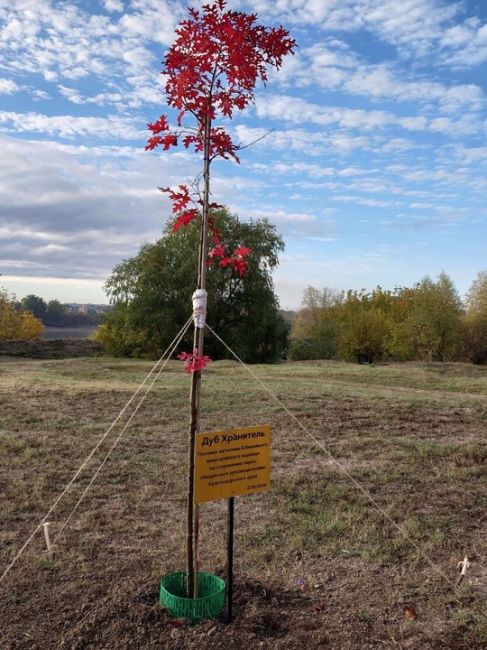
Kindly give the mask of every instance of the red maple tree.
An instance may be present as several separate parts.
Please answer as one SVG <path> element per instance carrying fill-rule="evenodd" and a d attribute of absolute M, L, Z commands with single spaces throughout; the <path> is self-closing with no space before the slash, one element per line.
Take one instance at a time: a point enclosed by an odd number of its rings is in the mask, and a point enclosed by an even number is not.
<path fill-rule="evenodd" d="M 166 116 L 162 115 L 147 127 L 152 132 L 145 149 L 153 150 L 160 145 L 165 151 L 181 144 L 187 149 L 193 147 L 196 153 L 206 153 L 208 166 L 216 158 L 239 160 L 237 153 L 239 145 L 233 142 L 231 135 L 221 127 L 213 127 L 212 123 L 218 116 L 231 117 L 236 109 L 242 110 L 254 100 L 254 89 L 258 80 L 267 82 L 267 66 L 279 68 L 285 55 L 293 51 L 295 42 L 283 27 L 268 28 L 256 23 L 258 15 L 226 10 L 226 0 L 218 0 L 212 4 L 204 5 L 201 11 L 189 8 L 189 19 L 182 21 L 176 31 L 176 40 L 167 52 L 162 73 L 167 76 L 166 88 L 167 104 L 178 111 L 176 126 L 171 127 Z M 179 189 L 161 188 L 171 199 L 173 212 L 176 216 L 173 228 L 174 233 L 193 221 L 213 207 L 222 207 L 217 204 L 210 205 L 208 193 L 204 191 L 202 199 L 197 190 L 191 193 L 186 185 L 179 185 Z M 241 276 L 247 271 L 247 257 L 252 251 L 243 245 L 228 255 L 219 233 L 210 220 L 208 224 L 214 245 L 207 257 L 207 263 L 231 268 Z M 182 121 L 188 114 L 197 121 L 194 126 L 185 126 Z"/>
<path fill-rule="evenodd" d="M 293 51 L 295 42 L 283 27 L 269 28 L 257 24 L 257 15 L 227 10 L 225 0 L 217 0 L 211 4 L 204 5 L 201 11 L 189 9 L 189 17 L 176 28 L 176 38 L 165 57 L 163 72 L 167 79 L 165 91 L 168 105 L 177 111 L 176 125 L 171 126 L 165 114 L 147 127 L 152 132 L 145 149 L 152 150 L 158 147 L 168 150 L 181 144 L 186 148 L 203 154 L 203 190 L 194 184 L 191 191 L 184 183 L 175 188 L 159 188 L 169 195 L 175 219 L 173 226 L 174 232 L 201 218 L 201 230 L 197 289 L 206 289 L 206 269 L 213 264 L 230 269 L 242 277 L 247 271 L 251 249 L 241 244 L 229 253 L 214 223 L 210 210 L 223 206 L 210 202 L 210 164 L 217 158 L 239 160 L 237 153 L 240 147 L 223 127 L 212 124 L 219 117 L 231 118 L 236 109 L 242 110 L 252 102 L 257 81 L 267 82 L 267 66 L 279 68 L 285 55 Z M 201 371 L 210 359 L 203 355 L 204 327 L 195 324 L 193 353 L 182 353 L 179 358 L 185 362 L 185 369 L 192 375 L 190 413 L 187 519 L 187 591 L 189 598 L 197 595 L 197 579 L 195 582 L 195 559 L 198 542 L 194 513 L 194 461 L 195 437 L 199 419 L 201 380 Z M 208 252 L 210 234 L 213 247 Z"/>

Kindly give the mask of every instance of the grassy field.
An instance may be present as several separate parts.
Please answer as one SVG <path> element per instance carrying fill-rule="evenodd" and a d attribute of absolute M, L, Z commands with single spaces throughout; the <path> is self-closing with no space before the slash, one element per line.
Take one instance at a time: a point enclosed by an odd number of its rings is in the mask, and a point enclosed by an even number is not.
<path fill-rule="evenodd" d="M 185 476 L 189 381 L 178 362 L 168 365 L 56 545 L 54 557 L 47 556 L 42 530 L 0 586 L 0 648 L 33 649 L 258 648 L 402 649 L 485 649 L 487 645 L 487 369 L 459 364 L 401 364 L 362 366 L 328 362 L 300 362 L 252 368 L 341 465 L 347 475 L 314 443 L 244 369 L 231 362 L 217 362 L 204 373 L 202 430 L 211 430 L 270 422 L 273 432 L 273 491 L 236 500 L 236 619 L 231 627 L 218 620 L 189 627 L 171 619 L 157 604 L 158 581 L 163 573 L 184 567 Z M 3 358 L 0 362 L 0 574 L 16 553 L 149 370 L 151 362 L 106 359 L 24 360 Z M 201 569 L 223 574 L 225 562 L 225 503 L 215 502 L 202 507 Z M 51 517 L 51 536 L 55 536 L 120 429 L 113 430 Z M 472 565 L 459 585 L 457 563 L 467 554 Z M 377 504 L 356 488 L 350 477 L 359 483 Z"/>

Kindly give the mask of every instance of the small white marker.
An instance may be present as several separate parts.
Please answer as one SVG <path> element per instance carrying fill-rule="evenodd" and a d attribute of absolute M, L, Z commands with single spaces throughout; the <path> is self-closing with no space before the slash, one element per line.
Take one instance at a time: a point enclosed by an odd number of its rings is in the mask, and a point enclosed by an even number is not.
<path fill-rule="evenodd" d="M 458 585 L 462 581 L 466 574 L 467 570 L 471 564 L 469 560 L 467 555 L 465 555 L 464 559 L 457 564 L 457 569 L 461 569 L 461 572 L 457 582 Z"/>
<path fill-rule="evenodd" d="M 44 522 L 43 524 L 44 532 L 47 548 L 48 553 L 52 552 L 52 548 L 50 540 L 49 532 L 49 528 L 50 522 Z"/>

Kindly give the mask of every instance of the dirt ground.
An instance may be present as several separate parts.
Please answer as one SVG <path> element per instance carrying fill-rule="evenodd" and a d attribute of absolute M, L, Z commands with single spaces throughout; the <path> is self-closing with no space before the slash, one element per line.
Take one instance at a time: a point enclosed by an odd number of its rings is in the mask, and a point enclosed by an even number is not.
<path fill-rule="evenodd" d="M 166 572 L 184 568 L 186 447 L 189 382 L 179 363 L 171 363 L 156 383 L 57 542 L 53 556 L 47 555 L 42 529 L 0 584 L 0 649 L 159 649 L 308 648 L 351 649 L 478 650 L 487 648 L 487 369 L 460 364 L 400 364 L 365 366 L 328 362 L 303 362 L 251 367 L 318 441 L 319 447 L 243 369 L 228 361 L 210 364 L 203 381 L 203 431 L 270 423 L 273 431 L 272 492 L 237 499 L 235 513 L 235 622 L 229 626 L 221 619 L 191 625 L 172 618 L 158 603 L 158 582 Z M 0 574 L 8 565 L 151 368 L 152 362 L 101 358 L 48 360 L 12 359 L 0 358 Z M 201 569 L 225 575 L 225 502 L 213 502 L 201 508 Z M 54 539 L 92 476 L 124 426 L 123 418 L 111 431 L 70 490 L 49 516 L 51 535 Z M 471 565 L 460 584 L 457 564 L 467 554 Z"/>

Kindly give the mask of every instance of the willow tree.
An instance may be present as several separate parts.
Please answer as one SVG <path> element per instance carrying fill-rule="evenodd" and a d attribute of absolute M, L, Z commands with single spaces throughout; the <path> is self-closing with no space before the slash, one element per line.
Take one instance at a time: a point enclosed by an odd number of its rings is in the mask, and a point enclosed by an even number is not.
<path fill-rule="evenodd" d="M 227 10 L 225 0 L 218 0 L 212 4 L 204 5 L 201 11 L 190 8 L 188 18 L 180 23 L 176 31 L 176 39 L 165 56 L 163 72 L 167 79 L 165 90 L 168 105 L 177 111 L 176 125 L 171 126 L 165 114 L 147 126 L 152 133 L 146 148 L 153 149 L 160 146 L 166 151 L 181 144 L 203 157 L 201 183 L 195 182 L 189 187 L 183 183 L 176 188 L 165 187 L 160 190 L 169 194 L 176 217 L 173 228 L 175 232 L 197 219 L 201 222 L 196 298 L 204 303 L 207 271 L 214 263 L 242 276 L 246 273 L 251 249 L 243 243 L 228 251 L 226 244 L 211 218 L 210 209 L 221 207 L 211 201 L 210 170 L 213 160 L 220 158 L 239 162 L 238 154 L 239 147 L 224 128 L 216 124 L 219 117 L 232 118 L 235 111 L 245 109 L 254 99 L 254 92 L 257 81 L 266 82 L 268 66 L 279 68 L 285 55 L 293 51 L 295 43 L 283 27 L 270 28 L 257 24 L 257 15 Z M 190 406 L 189 456 L 187 522 L 187 563 L 188 595 L 195 595 L 195 517 L 193 500 L 195 435 L 198 428 L 201 403 L 201 373 L 208 359 L 203 353 L 204 341 L 204 322 L 195 318 L 193 351 L 183 355 L 187 371 L 192 374 Z"/>

